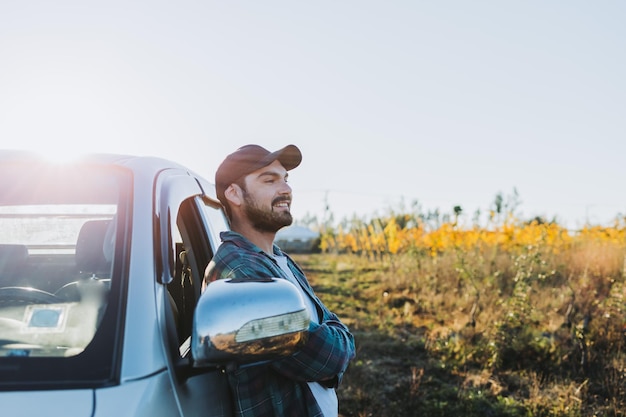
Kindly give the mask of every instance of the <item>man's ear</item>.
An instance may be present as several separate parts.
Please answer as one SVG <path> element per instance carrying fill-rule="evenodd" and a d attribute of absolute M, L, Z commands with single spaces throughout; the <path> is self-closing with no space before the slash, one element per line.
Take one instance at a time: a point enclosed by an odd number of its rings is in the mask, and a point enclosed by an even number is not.
<path fill-rule="evenodd" d="M 231 206 L 237 206 L 237 207 L 241 205 L 243 200 L 243 193 L 240 187 L 236 184 L 231 184 L 225 191 L 225 197 L 229 202 Z"/>

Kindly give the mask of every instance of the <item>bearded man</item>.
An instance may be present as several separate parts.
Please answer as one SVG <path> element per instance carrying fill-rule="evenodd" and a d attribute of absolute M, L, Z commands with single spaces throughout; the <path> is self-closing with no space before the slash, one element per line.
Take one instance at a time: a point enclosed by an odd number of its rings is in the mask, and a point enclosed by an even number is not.
<path fill-rule="evenodd" d="M 246 145 L 227 156 L 217 169 L 215 179 L 217 196 L 224 207 L 232 229 L 221 234 L 222 243 L 205 271 L 205 284 L 218 279 L 233 278 L 255 280 L 267 278 L 282 278 L 291 281 L 301 292 L 311 316 L 308 341 L 290 357 L 259 365 L 230 370 L 228 375 L 236 414 L 243 417 L 273 417 L 282 416 L 337 417 L 338 404 L 335 390 L 355 353 L 354 339 L 348 328 L 316 296 L 301 268 L 273 242 L 277 231 L 293 222 L 290 210 L 292 199 L 292 188 L 287 184 L 288 172 L 299 165 L 302 159 L 301 151 L 293 144 L 272 153 L 258 145 Z"/>

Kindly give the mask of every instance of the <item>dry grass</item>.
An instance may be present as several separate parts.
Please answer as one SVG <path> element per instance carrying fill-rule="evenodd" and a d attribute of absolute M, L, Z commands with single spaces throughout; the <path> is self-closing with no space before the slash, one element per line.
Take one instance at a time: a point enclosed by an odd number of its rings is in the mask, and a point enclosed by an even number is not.
<path fill-rule="evenodd" d="M 535 241 L 535 245 L 483 246 L 460 250 L 458 245 L 440 249 L 435 256 L 428 250 L 407 250 L 392 254 L 334 254 L 296 255 L 323 301 L 351 327 L 357 340 L 357 358 L 351 365 L 339 390 L 341 415 L 346 416 L 551 416 L 624 416 L 626 408 L 626 354 L 625 350 L 626 288 L 624 277 L 625 242 L 618 239 L 598 239 L 594 237 L 554 248 L 548 241 Z"/>

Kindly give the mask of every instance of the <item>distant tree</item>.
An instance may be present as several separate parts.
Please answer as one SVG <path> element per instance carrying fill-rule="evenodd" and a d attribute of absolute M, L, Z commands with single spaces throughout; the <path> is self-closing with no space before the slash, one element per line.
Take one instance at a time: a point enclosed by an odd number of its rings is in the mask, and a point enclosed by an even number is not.
<path fill-rule="evenodd" d="M 458 223 L 458 219 L 463 210 L 461 206 L 459 205 L 457 205 L 453 207 L 454 217 L 454 225 L 457 225 Z"/>

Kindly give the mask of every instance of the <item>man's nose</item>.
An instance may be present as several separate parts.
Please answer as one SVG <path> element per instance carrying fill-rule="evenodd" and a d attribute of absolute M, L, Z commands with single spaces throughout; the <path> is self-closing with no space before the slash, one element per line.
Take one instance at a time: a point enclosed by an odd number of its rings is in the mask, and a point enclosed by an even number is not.
<path fill-rule="evenodd" d="M 287 182 L 283 182 L 281 187 L 279 191 L 280 191 L 281 194 L 291 194 L 292 190 L 292 189 L 288 183 Z"/>

